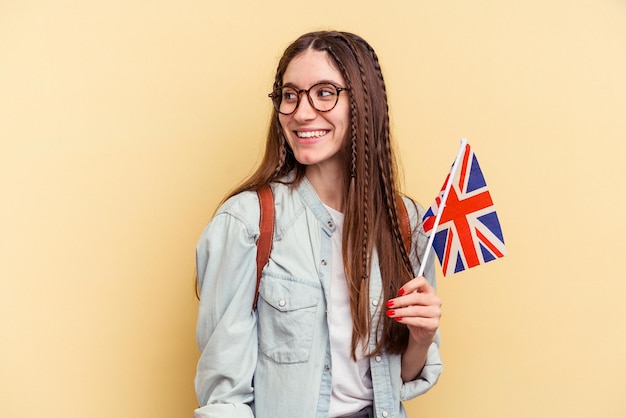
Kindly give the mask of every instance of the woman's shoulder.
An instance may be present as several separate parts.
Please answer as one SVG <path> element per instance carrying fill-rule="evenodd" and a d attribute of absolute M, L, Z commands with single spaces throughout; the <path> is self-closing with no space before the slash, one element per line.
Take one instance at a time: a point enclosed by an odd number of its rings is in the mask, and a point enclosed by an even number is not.
<path fill-rule="evenodd" d="M 238 219 L 248 225 L 258 225 L 260 218 L 260 209 L 259 196 L 257 190 L 250 190 L 240 192 L 228 198 L 217 210 L 215 216 L 227 215 Z M 288 184 L 276 182 L 269 185 L 272 191 L 272 196 L 276 210 L 275 212 L 277 216 L 286 210 L 285 209 L 292 205 L 294 199 L 293 191 Z"/>
<path fill-rule="evenodd" d="M 215 214 L 214 218 L 227 217 L 231 217 L 239 220 L 247 225 L 254 225 L 258 224 L 260 216 L 259 203 L 259 198 L 257 192 L 252 190 L 248 191 L 243 191 L 229 197 L 220 205 Z"/>

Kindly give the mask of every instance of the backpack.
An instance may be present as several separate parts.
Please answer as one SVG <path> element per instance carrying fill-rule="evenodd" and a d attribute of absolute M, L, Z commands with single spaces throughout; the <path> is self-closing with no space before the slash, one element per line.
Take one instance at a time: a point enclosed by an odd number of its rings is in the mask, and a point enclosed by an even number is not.
<path fill-rule="evenodd" d="M 260 211 L 260 219 L 259 223 L 260 229 L 260 234 L 257 243 L 257 253 L 256 257 L 257 271 L 255 296 L 252 307 L 253 311 L 256 310 L 263 267 L 268 263 L 272 247 L 274 228 L 274 200 L 273 193 L 270 186 L 266 185 L 257 191 L 259 199 Z M 402 200 L 398 206 L 400 218 L 399 220 L 403 241 L 408 254 L 410 253 L 411 245 L 411 231 L 408 213 L 405 205 Z"/>

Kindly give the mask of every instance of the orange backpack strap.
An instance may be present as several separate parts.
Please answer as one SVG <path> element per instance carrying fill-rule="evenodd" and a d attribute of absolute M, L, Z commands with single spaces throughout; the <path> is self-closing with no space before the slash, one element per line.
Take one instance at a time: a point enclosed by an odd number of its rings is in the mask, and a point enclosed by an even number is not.
<path fill-rule="evenodd" d="M 403 240 L 407 254 L 410 254 L 411 251 L 412 237 L 410 222 L 408 212 L 403 199 L 399 196 L 397 205 L 398 209 L 399 220 L 401 232 Z"/>
<path fill-rule="evenodd" d="M 256 310 L 261 279 L 262 275 L 262 271 L 266 264 L 268 263 L 272 247 L 274 228 L 274 197 L 270 186 L 266 185 L 257 191 L 260 207 L 260 234 L 257 243 L 257 253 L 256 257 L 257 269 L 256 287 L 255 296 L 252 309 Z"/>

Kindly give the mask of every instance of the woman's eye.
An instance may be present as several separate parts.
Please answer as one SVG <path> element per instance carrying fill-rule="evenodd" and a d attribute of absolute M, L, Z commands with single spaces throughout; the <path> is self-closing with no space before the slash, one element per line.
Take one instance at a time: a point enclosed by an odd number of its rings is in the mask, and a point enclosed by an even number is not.
<path fill-rule="evenodd" d="M 336 97 L 336 89 L 332 87 L 323 87 L 318 90 L 318 91 L 316 96 L 323 99 L 332 98 Z"/>
<path fill-rule="evenodd" d="M 283 100 L 287 101 L 291 101 L 296 100 L 297 96 L 297 93 L 293 91 L 283 91 L 282 98 L 283 96 Z"/>

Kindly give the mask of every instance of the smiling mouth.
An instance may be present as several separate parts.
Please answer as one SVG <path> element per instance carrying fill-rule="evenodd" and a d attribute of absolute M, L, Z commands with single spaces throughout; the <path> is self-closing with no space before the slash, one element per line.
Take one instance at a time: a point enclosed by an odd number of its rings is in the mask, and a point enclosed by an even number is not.
<path fill-rule="evenodd" d="M 324 136 L 329 132 L 325 130 L 319 130 L 317 131 L 295 131 L 296 135 L 300 138 L 318 138 Z"/>

